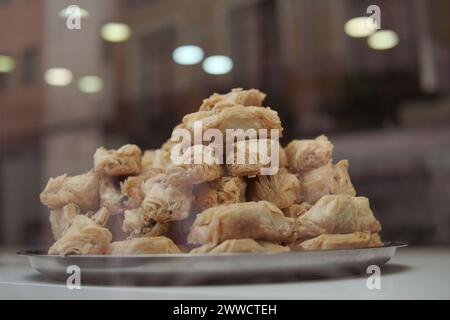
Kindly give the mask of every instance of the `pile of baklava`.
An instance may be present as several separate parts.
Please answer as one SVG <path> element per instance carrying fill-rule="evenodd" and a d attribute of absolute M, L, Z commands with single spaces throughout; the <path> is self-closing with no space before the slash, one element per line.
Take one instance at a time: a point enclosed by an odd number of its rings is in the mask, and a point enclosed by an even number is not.
<path fill-rule="evenodd" d="M 40 196 L 41 202 L 50 209 L 50 221 L 55 241 L 47 253 L 60 255 L 75 254 L 109 254 L 113 255 L 183 253 L 200 254 L 211 253 L 280 252 L 307 250 L 372 247 L 383 245 L 379 236 L 381 225 L 370 210 L 368 198 L 357 196 L 349 176 L 347 159 L 333 163 L 333 144 L 323 135 L 313 139 L 291 141 L 284 148 L 269 135 L 256 136 L 244 141 L 224 139 L 223 144 L 223 162 L 207 161 L 172 161 L 173 149 L 181 144 L 171 138 L 158 149 L 142 151 L 137 145 L 125 145 L 118 149 L 98 148 L 93 157 L 93 168 L 89 172 L 75 176 L 63 175 L 50 179 Z M 176 129 L 184 129 L 194 134 L 195 124 L 201 123 L 203 133 L 212 128 L 225 136 L 228 129 L 276 130 L 282 135 L 282 124 L 276 111 L 261 105 L 266 95 L 258 90 L 235 89 L 226 94 L 215 94 L 204 100 L 197 112 L 186 115 Z M 262 174 L 263 168 L 271 165 L 264 161 L 258 161 L 260 157 L 250 147 L 252 140 L 267 146 L 268 151 L 277 152 L 277 164 L 271 174 Z M 200 151 L 203 160 L 211 150 L 193 144 L 189 146 L 183 145 L 181 157 L 195 158 Z M 116 235 L 108 225 L 112 217 L 119 218 L 121 233 Z M 230 149 L 244 155 L 244 162 L 228 161 Z"/>

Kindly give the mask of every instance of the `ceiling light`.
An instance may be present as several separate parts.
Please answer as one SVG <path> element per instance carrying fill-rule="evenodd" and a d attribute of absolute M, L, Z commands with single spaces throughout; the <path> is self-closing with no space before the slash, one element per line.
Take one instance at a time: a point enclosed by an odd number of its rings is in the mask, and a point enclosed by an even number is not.
<path fill-rule="evenodd" d="M 198 46 L 192 45 L 183 45 L 185 46 L 180 46 L 176 48 L 173 52 L 172 57 L 174 61 L 178 64 L 183 65 L 191 65 L 199 63 L 203 58 L 204 57 L 204 53 L 202 49 Z"/>
<path fill-rule="evenodd" d="M 389 30 L 382 30 L 373 34 L 367 39 L 369 47 L 375 50 L 385 50 L 390 49 L 396 46 L 399 42 L 399 38 L 396 32 Z"/>
<path fill-rule="evenodd" d="M 13 58 L 11 56 L 5 55 L 0 55 L 0 73 L 8 73 L 13 71 L 15 66 L 15 62 Z"/>
<path fill-rule="evenodd" d="M 232 59 L 227 56 L 221 55 L 214 55 L 216 56 L 211 56 L 205 59 L 203 63 L 203 68 L 206 73 L 215 75 L 219 75 L 228 73 L 232 70 L 233 66 L 233 62 Z"/>
<path fill-rule="evenodd" d="M 376 23 L 373 18 L 367 17 L 356 17 L 346 22 L 344 26 L 344 30 L 347 35 L 351 37 L 360 38 L 366 37 L 370 35 L 376 31 L 378 27 Z"/>
<path fill-rule="evenodd" d="M 104 25 L 101 29 L 101 37 L 105 40 L 111 42 L 122 42 L 127 40 L 131 35 L 131 30 L 129 26 L 123 23 L 117 23 L 113 22 L 115 23 L 108 23 Z"/>
<path fill-rule="evenodd" d="M 92 75 L 88 75 L 90 76 L 85 76 L 81 77 L 78 83 L 79 90 L 85 93 L 89 93 L 90 94 L 100 92 L 103 88 L 103 81 L 100 77 Z"/>
<path fill-rule="evenodd" d="M 47 84 L 51 85 L 52 86 L 65 86 L 71 83 L 73 78 L 73 74 L 72 73 L 69 69 L 63 68 L 51 68 L 46 71 L 44 78 Z"/>
<path fill-rule="evenodd" d="M 89 12 L 86 10 L 78 6 L 72 5 L 63 9 L 59 12 L 59 16 L 63 18 L 68 18 L 73 16 L 76 11 L 74 10 L 79 9 L 80 17 L 81 18 L 85 18 L 89 16 Z M 77 7 L 78 8 L 73 8 L 73 7 Z"/>

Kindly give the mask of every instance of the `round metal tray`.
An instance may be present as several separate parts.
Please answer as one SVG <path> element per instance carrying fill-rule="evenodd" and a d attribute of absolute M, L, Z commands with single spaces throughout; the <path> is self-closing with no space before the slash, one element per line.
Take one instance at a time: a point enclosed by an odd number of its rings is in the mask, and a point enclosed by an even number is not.
<path fill-rule="evenodd" d="M 71 274 L 68 268 L 75 265 L 80 268 L 82 282 L 90 282 L 139 284 L 189 284 L 201 282 L 234 281 L 249 281 L 258 279 L 273 280 L 301 278 L 333 277 L 366 272 L 368 266 L 373 265 L 381 266 L 387 263 L 393 256 L 398 248 L 406 246 L 406 243 L 390 242 L 381 247 L 277 253 L 243 253 L 221 254 L 173 254 L 127 255 L 120 256 L 112 255 L 71 255 L 65 256 L 49 255 L 43 250 L 30 250 L 17 253 L 27 257 L 32 267 L 46 277 L 59 280 L 66 280 Z"/>

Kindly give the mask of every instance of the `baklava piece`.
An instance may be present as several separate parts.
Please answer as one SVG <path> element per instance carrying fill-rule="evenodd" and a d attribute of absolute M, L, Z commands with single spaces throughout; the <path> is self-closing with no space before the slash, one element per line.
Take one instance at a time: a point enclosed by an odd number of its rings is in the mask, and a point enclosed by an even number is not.
<path fill-rule="evenodd" d="M 146 181 L 143 187 L 143 189 L 145 196 L 141 206 L 152 219 L 158 222 L 165 223 L 165 222 L 181 220 L 186 218 L 189 214 L 193 200 L 192 189 L 192 184 L 176 183 L 173 181 L 169 181 L 167 174 L 160 174 Z"/>
<path fill-rule="evenodd" d="M 291 249 L 295 251 L 298 250 L 318 250 L 341 249 L 363 248 L 372 247 L 376 247 L 383 246 L 383 243 L 377 233 L 365 232 L 353 232 L 355 233 L 341 234 L 323 234 L 312 239 L 307 240 L 299 243 L 295 245 L 291 245 Z"/>
<path fill-rule="evenodd" d="M 107 209 L 102 208 L 90 218 L 84 215 L 76 215 L 73 220 L 70 226 L 63 234 L 50 248 L 48 253 L 54 255 L 58 255 L 79 254 L 83 255 L 94 254 L 105 254 L 112 239 L 112 234 L 107 228 L 103 227 L 105 225 L 109 215 Z"/>
<path fill-rule="evenodd" d="M 195 208 L 201 211 L 223 204 L 230 204 L 234 203 L 245 202 L 245 192 L 247 184 L 242 177 L 222 177 L 213 181 L 196 186 L 194 193 L 195 195 Z"/>
<path fill-rule="evenodd" d="M 296 175 L 289 173 L 285 168 L 281 168 L 276 175 L 258 176 L 250 183 L 249 188 L 250 200 L 254 201 L 263 200 L 269 201 L 275 204 L 278 208 L 283 209 L 289 207 L 299 200 L 300 192 L 300 182 Z"/>
<path fill-rule="evenodd" d="M 247 238 L 249 239 L 233 239 L 227 240 L 220 244 L 216 246 L 210 244 L 206 244 L 200 247 L 193 249 L 190 253 L 198 254 L 203 253 L 217 254 L 222 253 L 254 253 L 261 252 L 274 253 L 289 252 L 290 250 L 288 246 L 284 246 L 269 242 L 263 241 L 257 241 Z"/>
<path fill-rule="evenodd" d="M 261 106 L 264 99 L 267 95 L 256 89 L 243 90 L 242 88 L 235 88 L 230 92 L 226 94 L 219 94 L 215 93 L 208 98 L 203 100 L 203 102 L 198 111 L 203 111 L 218 110 L 235 105 L 250 106 Z"/>
<path fill-rule="evenodd" d="M 59 209 L 70 203 L 73 203 L 86 210 L 96 210 L 99 205 L 99 182 L 95 173 L 91 171 L 85 174 L 70 177 L 65 174 L 49 180 L 44 190 L 40 195 L 41 202 L 49 208 L 54 210 Z"/>
<path fill-rule="evenodd" d="M 381 226 L 379 222 L 374 216 L 370 208 L 368 199 L 364 197 L 353 197 L 346 195 L 326 195 L 319 200 L 314 206 L 296 220 L 296 231 L 298 239 L 309 239 L 324 234 L 342 234 L 351 233 L 359 231 L 363 232 L 368 231 L 375 233 L 381 231 Z"/>
<path fill-rule="evenodd" d="M 235 105 L 228 108 L 221 109 L 220 111 L 198 111 L 198 112 L 186 115 L 183 119 L 183 123 L 185 128 L 194 133 L 194 125 L 196 121 L 202 121 L 202 132 L 203 132 L 209 129 L 218 129 L 225 137 L 227 129 L 241 129 L 245 130 L 250 129 L 256 129 L 254 130 L 265 129 L 269 130 L 274 129 L 279 130 L 279 135 L 281 138 L 283 128 L 282 128 L 280 119 L 277 112 L 269 108 L 260 107 Z"/>
<path fill-rule="evenodd" d="M 351 182 L 348 172 L 348 160 L 341 160 L 336 165 L 328 164 L 306 172 L 300 176 L 301 186 L 301 192 L 302 200 L 314 204 L 321 198 L 326 195 L 335 194 L 344 194 L 352 196 L 356 196 L 356 192 Z"/>
<path fill-rule="evenodd" d="M 80 210 L 78 206 L 70 202 L 69 204 L 60 209 L 50 211 L 49 221 L 50 221 L 52 232 L 54 236 L 55 240 L 59 240 L 71 225 L 74 219 L 80 212 Z"/>
<path fill-rule="evenodd" d="M 322 135 L 314 139 L 294 140 L 289 143 L 285 149 L 288 162 L 291 169 L 298 174 L 327 164 L 332 161 L 332 156 L 333 146 L 326 136 Z"/>
<path fill-rule="evenodd" d="M 233 204 L 226 204 L 210 208 L 197 215 L 195 222 L 192 226 L 187 241 L 191 244 L 218 244 L 230 239 L 236 239 L 251 238 L 255 240 L 286 243 L 292 241 L 295 237 L 293 223 L 292 219 L 286 218 L 278 207 L 267 201 L 260 201 L 258 202 L 249 202 Z"/>
<path fill-rule="evenodd" d="M 101 174 L 109 176 L 121 176 L 138 175 L 141 170 L 141 159 L 142 151 L 135 145 L 127 144 L 116 150 L 112 149 L 108 150 L 102 147 L 96 150 L 94 157 L 94 164 L 95 170 Z"/>
<path fill-rule="evenodd" d="M 117 241 L 110 243 L 108 247 L 107 254 L 113 255 L 152 254 L 164 254 L 179 253 L 183 252 L 175 245 L 171 239 L 161 236 L 156 237 L 142 237 L 121 241 Z"/>
<path fill-rule="evenodd" d="M 245 176 L 268 175 L 276 174 L 280 168 L 286 166 L 286 156 L 283 148 L 282 148 L 277 140 L 265 139 L 252 139 L 248 140 L 235 141 L 226 156 L 227 169 L 230 175 L 235 176 Z"/>

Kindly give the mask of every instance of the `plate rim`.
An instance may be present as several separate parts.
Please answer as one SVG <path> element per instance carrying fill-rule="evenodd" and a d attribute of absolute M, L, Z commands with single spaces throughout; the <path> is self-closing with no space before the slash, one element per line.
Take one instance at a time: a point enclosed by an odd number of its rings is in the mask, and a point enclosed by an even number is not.
<path fill-rule="evenodd" d="M 241 256 L 258 256 L 275 255 L 279 256 L 282 255 L 287 256 L 295 254 L 307 254 L 329 252 L 364 250 L 377 249 L 398 248 L 407 247 L 408 243 L 401 241 L 387 241 L 381 246 L 372 247 L 350 248 L 328 249 L 297 251 L 275 253 L 271 252 L 235 253 L 178 253 L 174 254 L 170 253 L 162 254 L 141 254 L 119 255 L 97 254 L 89 255 L 78 255 L 74 254 L 64 255 L 51 255 L 43 253 L 48 249 L 36 248 L 38 249 L 26 249 L 16 252 L 16 255 L 26 257 L 36 257 L 53 258 L 68 259 L 73 258 L 80 259 L 92 259 L 96 258 L 109 259 L 138 258 L 190 258 L 194 257 L 201 258 Z"/>

